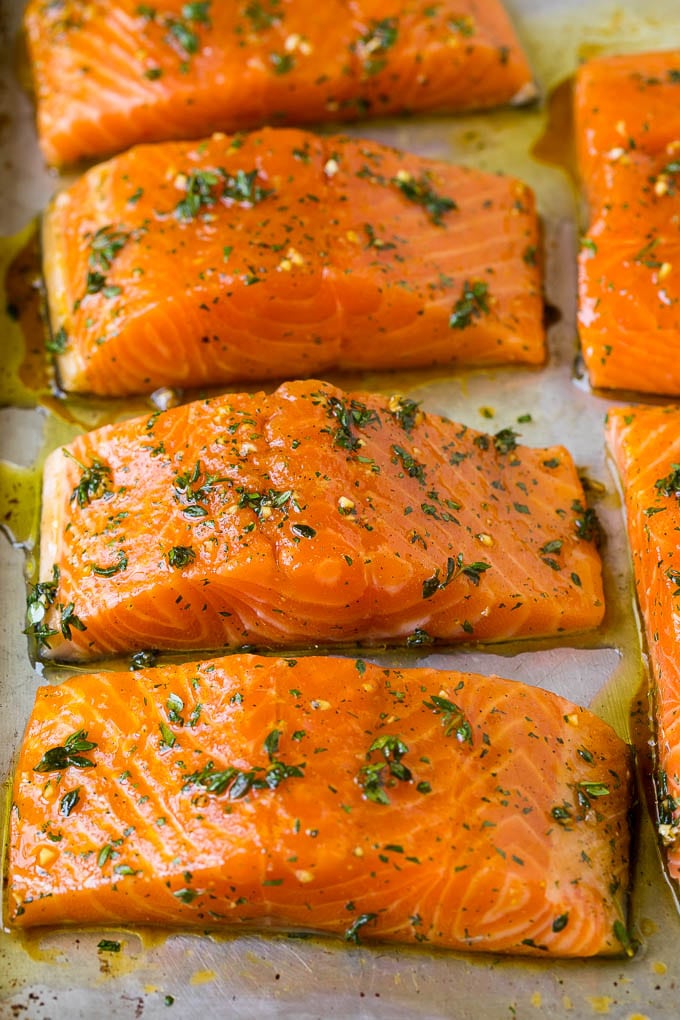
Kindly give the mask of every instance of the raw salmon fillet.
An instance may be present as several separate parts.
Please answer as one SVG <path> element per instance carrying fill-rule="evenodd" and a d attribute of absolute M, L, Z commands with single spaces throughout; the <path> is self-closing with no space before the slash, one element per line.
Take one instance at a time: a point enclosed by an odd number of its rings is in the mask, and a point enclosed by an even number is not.
<path fill-rule="evenodd" d="M 39 139 L 47 162 L 57 165 L 111 154 L 140 142 L 200 137 L 216 130 L 234 131 L 272 124 L 306 124 L 427 111 L 451 112 L 530 100 L 537 95 L 530 69 L 506 12 L 497 0 L 442 0 L 434 4 L 421 0 L 327 0 L 313 4 L 305 0 L 236 0 L 195 3 L 166 0 L 160 5 L 142 5 L 133 0 L 64 0 L 58 4 L 36 0 L 28 4 L 25 22 L 36 95 Z"/>
<path fill-rule="evenodd" d="M 663 153 L 668 145 L 680 138 L 680 50 L 673 50 L 599 57 L 583 63 L 577 71 L 574 96 L 576 139 L 579 168 L 589 205 L 597 209 L 611 198 L 606 176 L 609 167 L 641 149 L 647 154 L 656 155 Z"/>
<path fill-rule="evenodd" d="M 671 395 L 680 393 L 680 363 L 677 356 L 680 325 L 680 63 L 680 51 L 601 58 L 583 65 L 576 78 L 576 128 L 580 171 L 590 210 L 590 221 L 579 258 L 579 329 L 583 354 L 593 386 Z"/>
<path fill-rule="evenodd" d="M 424 412 L 410 398 L 346 392 L 314 380 L 283 385 L 273 394 L 238 394 L 213 398 L 94 431 L 53 452 L 45 463 L 39 585 L 29 595 L 29 620 L 47 655 L 70 661 L 141 649 L 206 649 L 250 645 L 293 648 L 353 642 L 426 644 L 432 641 L 491 641 L 585 630 L 599 625 L 605 611 L 594 525 L 572 460 L 565 448 L 531 449 L 519 446 L 511 428 L 490 436 Z"/>
<path fill-rule="evenodd" d="M 45 217 L 43 236 L 45 273 L 61 384 L 66 390 L 111 395 L 149 392 L 160 386 L 197 386 L 242 380 L 319 375 L 333 367 L 387 369 L 457 363 L 542 362 L 545 355 L 537 217 L 532 192 L 519 181 L 405 154 L 376 143 L 330 136 L 323 139 L 296 129 L 269 129 L 247 136 L 215 136 L 202 142 L 142 146 L 91 170 L 56 198 Z"/>
<path fill-rule="evenodd" d="M 680 549 L 677 541 L 680 528 L 680 407 L 629 407 L 611 409 L 608 414 L 607 439 L 623 486 L 637 597 L 644 624 L 652 672 L 654 710 L 656 726 L 656 782 L 659 836 L 665 847 L 670 876 L 680 881 L 680 664 L 678 652 L 680 575 Z"/>
<path fill-rule="evenodd" d="M 10 922 L 16 925 L 149 923 L 213 928 L 226 925 L 304 929 L 341 935 L 348 941 L 387 940 L 453 948 L 561 957 L 620 953 L 628 882 L 631 773 L 628 747 L 604 721 L 556 695 L 510 680 L 428 669 L 387 670 L 357 660 L 325 658 L 278 659 L 241 655 L 138 672 L 92 674 L 40 689 L 18 761 L 13 799 L 9 875 Z"/>

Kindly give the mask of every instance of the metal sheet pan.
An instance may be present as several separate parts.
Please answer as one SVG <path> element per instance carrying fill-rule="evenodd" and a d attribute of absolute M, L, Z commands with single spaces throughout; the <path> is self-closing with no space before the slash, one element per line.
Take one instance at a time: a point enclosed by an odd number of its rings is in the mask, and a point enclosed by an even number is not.
<path fill-rule="evenodd" d="M 99 932 L 69 931 L 42 933 L 23 939 L 0 931 L 0 1017 L 26 1016 L 34 1020 L 186 1016 L 198 1014 L 247 1018 L 445 1018 L 502 1020 L 543 1016 L 576 1018 L 606 1015 L 616 1020 L 675 1019 L 680 968 L 680 923 L 673 896 L 663 877 L 651 823 L 643 806 L 636 824 L 639 837 L 630 926 L 641 946 L 634 959 L 528 962 L 509 958 L 393 948 L 345 947 L 329 941 L 249 934 L 218 935 L 138 931 L 119 932 L 120 954 L 98 953 Z M 564 171 L 532 157 L 531 148 L 547 127 L 548 103 L 536 108 L 465 117 L 369 123 L 352 130 L 414 151 L 521 176 L 536 190 L 545 225 L 548 300 L 560 313 L 550 332 L 550 362 L 545 369 L 367 375 L 349 382 L 385 391 L 405 390 L 429 409 L 477 427 L 501 429 L 529 412 L 533 420 L 520 426 L 523 442 L 536 445 L 564 442 L 599 491 L 597 510 L 605 532 L 607 615 L 603 628 L 576 641 L 462 650 L 452 653 L 374 655 L 377 661 L 454 667 L 501 674 L 540 684 L 591 707 L 629 738 L 629 712 L 645 672 L 634 609 L 620 502 L 603 452 L 602 427 L 609 399 L 593 395 L 575 373 L 575 258 L 579 201 Z M 10 321 L 1 321 L 0 387 L 9 406 L 0 409 L 0 526 L 17 541 L 0 541 L 0 774 L 7 777 L 39 683 L 46 678 L 31 664 L 24 634 L 24 574 L 31 561 L 31 519 L 17 522 L 13 500 L 18 490 L 34 491 L 39 462 L 45 451 L 84 427 L 140 408 L 116 404 L 71 406 L 71 417 L 38 407 L 30 390 L 17 381 L 18 333 Z M 545 96 L 585 57 L 601 52 L 680 46 L 680 15 L 677 0 L 513 0 L 509 3 Z M 30 102 L 19 87 L 15 43 L 23 2 L 3 0 L 0 43 L 8 57 L 0 70 L 0 194 L 0 264 L 4 268 L 24 239 L 11 236 L 24 229 L 60 182 L 45 170 L 36 147 Z"/>

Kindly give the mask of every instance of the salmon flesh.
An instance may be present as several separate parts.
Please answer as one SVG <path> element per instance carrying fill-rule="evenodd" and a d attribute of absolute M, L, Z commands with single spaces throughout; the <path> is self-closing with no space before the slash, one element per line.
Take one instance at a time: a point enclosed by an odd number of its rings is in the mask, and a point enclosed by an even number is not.
<path fill-rule="evenodd" d="M 680 879 L 680 717 L 678 711 L 680 684 L 680 664 L 678 654 L 678 632 L 680 584 L 680 548 L 677 540 L 680 526 L 680 409 L 676 407 L 614 407 L 608 414 L 607 439 L 624 491 L 628 530 L 637 598 L 644 625 L 652 675 L 653 712 L 656 732 L 654 743 L 658 834 L 665 851 L 669 873 L 676 882 Z"/>
<path fill-rule="evenodd" d="M 92 169 L 54 199 L 43 221 L 44 266 L 59 381 L 64 390 L 105 395 L 148 393 L 160 387 L 194 387 L 252 380 L 310 377 L 334 369 L 399 369 L 447 364 L 541 363 L 545 356 L 539 234 L 533 193 L 517 180 L 402 153 L 374 142 L 316 136 L 295 129 L 269 129 L 247 136 L 214 136 L 202 142 L 142 146 Z"/>
<path fill-rule="evenodd" d="M 579 328 L 582 351 L 593 387 L 672 395 L 680 395 L 680 362 L 677 356 L 680 313 L 680 50 L 666 52 L 597 58 L 583 65 L 577 74 L 575 116 L 580 172 L 589 206 L 590 222 L 579 255 Z"/>
<path fill-rule="evenodd" d="M 62 0 L 58 3 L 31 0 L 26 8 L 25 25 L 36 99 L 39 140 L 46 160 L 55 166 L 105 156 L 140 142 L 200 137 L 216 130 L 233 131 L 273 124 L 310 124 L 398 114 L 459 111 L 533 99 L 537 94 L 528 63 L 500 0 L 397 0 L 389 4 L 382 0 L 217 0 L 191 3 L 175 0 L 149 5 L 130 0 Z"/>
<path fill-rule="evenodd" d="M 9 869 L 9 921 L 19 927 L 50 924 L 157 924 L 208 929 L 226 926 L 304 930 L 338 935 L 351 943 L 376 940 L 537 956 L 585 956 L 621 953 L 628 883 L 631 768 L 628 746 L 600 719 L 554 694 L 513 681 L 433 669 L 385 669 L 357 660 L 330 658 L 279 659 L 242 655 L 145 671 L 80 675 L 60 685 L 40 688 L 18 762 L 13 796 Z"/>
<path fill-rule="evenodd" d="M 571 458 L 565 448 L 531 449 L 520 445 L 512 428 L 490 436 L 423 411 L 409 397 L 347 392 L 315 380 L 285 384 L 272 394 L 236 394 L 212 398 L 96 430 L 53 452 L 45 463 L 39 581 L 29 596 L 29 627 L 48 655 L 67 660 L 93 658 L 140 649 L 212 649 L 247 645 L 293 648 L 356 642 L 420 645 L 432 642 L 495 641 L 585 631 L 601 623 L 604 606 L 596 523 Z"/>

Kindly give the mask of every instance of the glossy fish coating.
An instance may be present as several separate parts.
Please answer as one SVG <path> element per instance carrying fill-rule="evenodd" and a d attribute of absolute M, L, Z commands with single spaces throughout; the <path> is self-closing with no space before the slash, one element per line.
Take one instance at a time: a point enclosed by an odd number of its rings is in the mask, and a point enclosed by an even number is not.
<path fill-rule="evenodd" d="M 565 448 L 532 449 L 518 445 L 511 428 L 490 436 L 420 410 L 410 398 L 346 392 L 313 380 L 282 385 L 274 394 L 238 394 L 207 399 L 144 418 L 106 426 L 54 451 L 45 464 L 41 545 L 41 583 L 29 596 L 29 620 L 47 655 L 68 659 L 91 658 L 143 648 L 204 649 L 250 645 L 293 648 L 353 642 L 426 644 L 430 642 L 495 641 L 584 630 L 599 625 L 605 609 L 593 518 L 571 458 Z"/>
<path fill-rule="evenodd" d="M 677 339 L 680 328 L 680 62 L 680 51 L 598 58 L 582 66 L 577 75 L 575 97 L 576 132 L 580 173 L 590 209 L 589 227 L 579 255 L 579 328 L 582 350 L 593 386 L 671 395 L 680 393 L 680 368 Z"/>
<path fill-rule="evenodd" d="M 553 956 L 586 956 L 620 952 L 628 881 L 628 810 L 631 788 L 629 748 L 604 721 L 554 694 L 509 680 L 432 669 L 385 669 L 357 660 L 330 658 L 278 659 L 242 655 L 133 673 L 98 673 L 40 689 L 18 762 L 13 799 L 9 878 L 10 921 L 19 926 L 74 923 L 151 923 L 209 928 L 239 925 L 309 930 L 340 935 L 350 942 L 386 940 L 450 948 Z"/>
<path fill-rule="evenodd" d="M 680 467 L 680 407 L 628 407 L 611 409 L 608 414 L 607 439 L 623 486 L 637 597 L 644 624 L 653 677 L 656 732 L 656 781 L 659 836 L 666 850 L 669 872 L 676 881 L 680 880 L 680 718 L 678 710 L 680 690 L 680 670 L 678 653 L 680 573 L 680 550 L 678 544 L 680 525 Z"/>
<path fill-rule="evenodd" d="M 43 230 L 44 266 L 60 383 L 68 391 L 115 395 L 150 392 L 161 386 L 187 387 L 318 375 L 330 369 L 390 369 L 449 364 L 541 363 L 545 355 L 538 224 L 532 191 L 519 181 L 406 154 L 373 142 L 314 135 L 293 129 L 267 129 L 251 135 L 140 147 L 93 169 L 56 197 L 46 215 Z"/>
<path fill-rule="evenodd" d="M 529 67 L 509 19 L 498 0 L 400 0 L 389 4 L 382 0 L 237 0 L 187 3 L 177 0 L 148 5 L 129 0 L 60 1 L 30 0 L 25 22 L 37 101 L 38 132 L 44 156 L 50 164 L 63 165 L 85 158 L 106 156 L 140 142 L 200 137 L 216 130 L 232 131 L 272 124 L 307 124 L 428 111 L 453 112 L 527 100 L 537 95 Z"/>

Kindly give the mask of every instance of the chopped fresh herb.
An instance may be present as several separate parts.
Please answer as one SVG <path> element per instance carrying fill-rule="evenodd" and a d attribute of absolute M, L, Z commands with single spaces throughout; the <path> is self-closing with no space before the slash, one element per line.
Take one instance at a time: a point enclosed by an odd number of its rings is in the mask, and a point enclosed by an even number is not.
<path fill-rule="evenodd" d="M 176 725 L 183 726 L 184 720 L 181 714 L 184 709 L 184 702 L 182 698 L 175 693 L 171 692 L 168 697 L 166 703 L 166 708 L 170 722 Z"/>
<path fill-rule="evenodd" d="M 448 556 L 445 576 L 441 577 L 439 568 L 435 568 L 435 574 L 423 581 L 422 592 L 422 599 L 431 598 L 436 592 L 444 589 L 461 574 L 465 575 L 474 585 L 478 585 L 482 573 L 491 568 L 491 564 L 479 561 L 464 565 L 463 554 L 459 553 L 455 558 Z"/>
<path fill-rule="evenodd" d="M 366 757 L 369 758 L 373 752 L 380 752 L 383 760 L 362 766 L 356 778 L 357 783 L 362 788 L 365 798 L 373 802 L 385 805 L 390 803 L 389 799 L 385 790 L 385 785 L 394 785 L 393 779 L 409 782 L 412 778 L 412 772 L 400 761 L 409 750 L 407 745 L 396 736 L 385 735 L 375 739 L 369 748 Z"/>
<path fill-rule="evenodd" d="M 47 626 L 44 621 L 48 608 L 53 605 L 56 599 L 59 581 L 59 568 L 55 563 L 52 569 L 53 573 L 52 580 L 39 582 L 31 586 L 27 599 L 27 611 L 26 618 L 27 624 L 25 632 L 35 637 L 40 645 L 49 646 L 49 638 L 55 635 L 57 631 Z"/>
<path fill-rule="evenodd" d="M 474 319 L 480 318 L 482 314 L 489 314 L 488 293 L 488 283 L 481 281 L 466 281 L 460 298 L 455 304 L 449 320 L 449 328 L 462 330 L 470 326 Z"/>
<path fill-rule="evenodd" d="M 175 546 L 169 550 L 167 557 L 169 565 L 176 569 L 180 569 L 186 566 L 195 559 L 195 552 L 191 547 L 181 546 Z"/>
<path fill-rule="evenodd" d="M 185 193 L 185 198 L 180 201 L 175 208 L 175 215 L 181 221 L 188 221 L 193 219 L 203 207 L 212 207 L 216 201 L 216 196 L 213 189 L 218 183 L 220 178 L 217 172 L 205 170 L 193 170 L 186 176 Z"/>
<path fill-rule="evenodd" d="M 565 929 L 568 924 L 569 918 L 568 913 L 564 913 L 555 918 L 552 924 L 552 931 L 557 933 Z"/>
<path fill-rule="evenodd" d="M 109 288 L 107 284 L 106 274 L 111 268 L 114 260 L 133 235 L 123 229 L 109 224 L 100 228 L 92 235 L 89 243 L 90 251 L 88 258 L 88 270 L 86 278 L 86 294 L 93 294 L 103 292 L 106 297 L 112 297 L 121 292 L 121 287 Z"/>
<path fill-rule="evenodd" d="M 84 508 L 92 501 L 103 497 L 112 491 L 109 487 L 111 468 L 96 458 L 88 467 L 80 461 L 65 448 L 61 448 L 63 455 L 72 460 L 80 467 L 82 474 L 80 480 L 71 493 L 70 502 L 77 501 L 79 507 Z"/>
<path fill-rule="evenodd" d="M 632 958 L 635 954 L 636 950 L 636 944 L 624 925 L 620 920 L 616 920 L 613 926 L 613 933 L 617 940 L 621 945 L 627 956 Z"/>
<path fill-rule="evenodd" d="M 294 535 L 308 539 L 313 539 L 316 535 L 316 530 L 308 525 L 295 523 L 291 526 L 291 530 Z"/>
<path fill-rule="evenodd" d="M 430 701 L 423 701 L 424 706 L 437 714 L 442 714 L 442 725 L 444 729 L 445 736 L 455 735 L 456 739 L 461 743 L 473 744 L 472 728 L 462 709 L 450 700 L 433 694 Z"/>
<path fill-rule="evenodd" d="M 360 915 L 344 933 L 344 941 L 359 945 L 360 940 L 358 935 L 360 929 L 372 921 L 377 919 L 378 915 L 375 913 L 365 913 Z"/>
<path fill-rule="evenodd" d="M 141 650 L 132 654 L 130 658 L 130 662 L 129 671 L 135 671 L 155 666 L 156 659 L 158 655 L 158 651 L 154 650 Z"/>
<path fill-rule="evenodd" d="M 238 170 L 234 176 L 227 176 L 225 181 L 224 192 L 225 197 L 241 202 L 245 202 L 255 205 L 274 193 L 271 189 L 265 189 L 256 184 L 258 171 L 254 169 L 249 172 Z"/>
<path fill-rule="evenodd" d="M 364 227 L 368 240 L 365 248 L 374 248 L 380 250 L 393 250 L 397 246 L 393 243 L 384 241 L 376 235 L 374 227 L 367 222 Z"/>
<path fill-rule="evenodd" d="M 71 627 L 82 632 L 86 630 L 86 626 L 80 618 L 76 615 L 74 602 L 71 602 L 66 605 L 58 604 L 57 607 L 60 611 L 60 627 L 63 637 L 67 640 L 71 640 L 72 636 Z"/>
<path fill-rule="evenodd" d="M 67 348 L 68 344 L 68 335 L 64 327 L 62 326 L 46 340 L 45 347 L 48 352 L 55 354 L 63 354 Z"/>
<path fill-rule="evenodd" d="M 464 17 L 449 18 L 447 22 L 448 27 L 453 31 L 465 37 L 469 37 L 475 34 L 475 23 L 471 16 L 462 16 Z"/>
<path fill-rule="evenodd" d="M 664 573 L 667 578 L 677 587 L 672 593 L 673 597 L 680 595 L 680 570 L 672 568 L 667 568 Z"/>
<path fill-rule="evenodd" d="M 121 949 L 121 943 L 117 941 L 105 939 L 103 939 L 98 942 L 97 949 L 101 952 L 111 952 L 118 953 Z"/>
<path fill-rule="evenodd" d="M 247 508 L 253 510 L 261 520 L 270 517 L 273 509 L 284 510 L 288 504 L 298 510 L 293 489 L 279 490 L 269 489 L 266 493 L 250 492 L 241 488 L 236 488 L 240 495 L 238 504 L 238 508 Z"/>
<path fill-rule="evenodd" d="M 329 396 L 326 401 L 328 416 L 339 422 L 333 434 L 333 440 L 335 445 L 355 453 L 361 446 L 364 441 L 354 434 L 354 429 L 364 429 L 369 425 L 380 425 L 380 420 L 376 411 L 368 408 L 365 404 L 352 398 L 348 403 L 334 396 Z"/>
<path fill-rule="evenodd" d="M 97 230 L 90 241 L 90 254 L 88 258 L 88 266 L 94 270 L 100 269 L 106 272 L 110 269 L 115 258 L 131 237 L 131 233 L 111 225 L 107 225 Z"/>
<path fill-rule="evenodd" d="M 511 428 L 504 428 L 494 435 L 494 446 L 497 451 L 502 454 L 506 454 L 516 449 L 518 445 L 516 441 L 519 434 Z"/>
<path fill-rule="evenodd" d="M 161 749 L 170 749 L 176 745 L 176 739 L 175 735 L 165 722 L 161 721 L 159 724 L 162 740 L 161 741 Z"/>
<path fill-rule="evenodd" d="M 171 37 L 185 54 L 190 56 L 195 54 L 199 51 L 200 45 L 199 38 L 195 31 L 189 25 L 185 20 L 172 18 L 166 18 L 165 24 L 169 31 Z"/>
<path fill-rule="evenodd" d="M 426 174 L 422 174 L 417 181 L 409 172 L 402 171 L 390 181 L 395 185 L 405 198 L 414 203 L 423 207 L 428 214 L 431 222 L 437 225 L 442 225 L 444 214 L 457 209 L 457 204 L 453 199 L 437 194 L 433 188 Z"/>
<path fill-rule="evenodd" d="M 393 394 L 388 401 L 388 408 L 389 412 L 409 435 L 413 429 L 423 418 L 423 413 L 420 409 L 420 403 L 399 394 Z"/>
<path fill-rule="evenodd" d="M 173 895 L 182 902 L 188 904 L 192 903 L 194 899 L 196 899 L 199 894 L 197 891 L 189 888 L 183 888 L 178 890 L 174 891 Z"/>
<path fill-rule="evenodd" d="M 601 528 L 595 511 L 591 508 L 586 508 L 577 500 L 572 503 L 572 510 L 576 513 L 575 528 L 577 538 L 584 541 L 592 541 L 599 546 L 601 539 Z"/>
<path fill-rule="evenodd" d="M 673 496 L 680 499 L 680 464 L 671 463 L 671 471 L 668 475 L 658 479 L 654 483 L 655 487 L 661 495 L 668 497 Z"/>
<path fill-rule="evenodd" d="M 272 761 L 278 752 L 281 734 L 281 730 L 274 729 L 266 736 L 263 747 L 270 761 Z"/>
<path fill-rule="evenodd" d="M 379 20 L 372 20 L 369 30 L 363 35 L 359 39 L 352 47 L 363 64 L 366 75 L 371 76 L 376 74 L 383 70 L 386 64 L 385 54 L 395 43 L 398 37 L 398 18 L 389 17 Z"/>
<path fill-rule="evenodd" d="M 117 562 L 111 566 L 105 567 L 101 567 L 97 565 L 92 566 L 92 573 L 98 576 L 109 578 L 114 576 L 118 573 L 124 571 L 128 565 L 127 555 L 121 550 L 119 550 Z"/>
<path fill-rule="evenodd" d="M 59 811 L 62 816 L 68 817 L 79 801 L 79 795 L 80 787 L 76 787 L 76 788 L 68 792 L 61 798 Z"/>
<path fill-rule="evenodd" d="M 215 769 L 213 761 L 209 761 L 203 769 L 185 777 L 184 789 L 194 784 L 203 787 L 207 792 L 219 795 L 226 792 L 230 800 L 242 798 L 252 790 L 265 789 L 276 789 L 282 781 L 291 778 L 303 778 L 305 765 L 288 765 L 276 758 L 281 731 L 274 730 L 267 737 L 264 745 L 270 761 L 268 768 L 255 767 L 246 771 L 239 770 L 234 767 L 219 771 Z"/>
<path fill-rule="evenodd" d="M 600 782 L 592 781 L 582 781 L 578 783 L 578 789 L 584 793 L 589 797 L 597 798 L 609 795 L 610 791 L 606 785 Z"/>
<path fill-rule="evenodd" d="M 183 513 L 186 517 L 195 518 L 207 516 L 208 510 L 200 504 L 206 499 L 216 485 L 228 482 L 228 478 L 210 474 L 203 474 L 200 460 L 195 463 L 194 468 L 176 476 L 174 482 L 175 498 L 179 501 L 184 502 Z"/>
<path fill-rule="evenodd" d="M 557 805 L 552 808 L 550 813 L 554 820 L 563 827 L 568 828 L 573 820 L 572 807 L 564 801 L 562 805 Z"/>
<path fill-rule="evenodd" d="M 423 486 L 425 483 L 425 465 L 417 460 L 399 445 L 392 445 L 391 449 L 395 459 L 401 462 L 402 467 L 409 477 L 415 477 Z"/>
<path fill-rule="evenodd" d="M 70 766 L 82 769 L 96 766 L 92 760 L 83 756 L 81 752 L 92 750 L 99 746 L 94 742 L 87 740 L 87 732 L 81 729 L 68 736 L 63 745 L 54 746 L 44 753 L 38 764 L 32 770 L 41 773 L 57 771 L 61 771 Z"/>
<path fill-rule="evenodd" d="M 657 269 L 661 267 L 663 263 L 657 258 L 653 257 L 652 253 L 659 243 L 659 238 L 655 237 L 646 244 L 633 257 L 634 262 L 644 265 L 646 268 Z"/>
<path fill-rule="evenodd" d="M 279 75 L 283 75 L 290 72 L 295 66 L 295 58 L 293 53 L 279 53 L 273 52 L 269 54 L 269 59 L 275 74 Z"/>
<path fill-rule="evenodd" d="M 246 5 L 243 13 L 249 20 L 254 31 L 262 31 L 281 21 L 282 17 L 282 13 L 280 9 L 281 0 L 269 0 L 269 3 L 264 3 L 259 0 L 251 0 Z"/>
<path fill-rule="evenodd" d="M 106 863 L 113 855 L 113 847 L 109 844 L 105 844 L 100 850 L 97 859 L 97 864 L 101 869 Z"/>
<path fill-rule="evenodd" d="M 434 640 L 424 629 L 419 628 L 415 628 L 413 634 L 409 635 L 406 640 L 406 645 L 409 647 L 415 647 L 432 644 Z"/>

